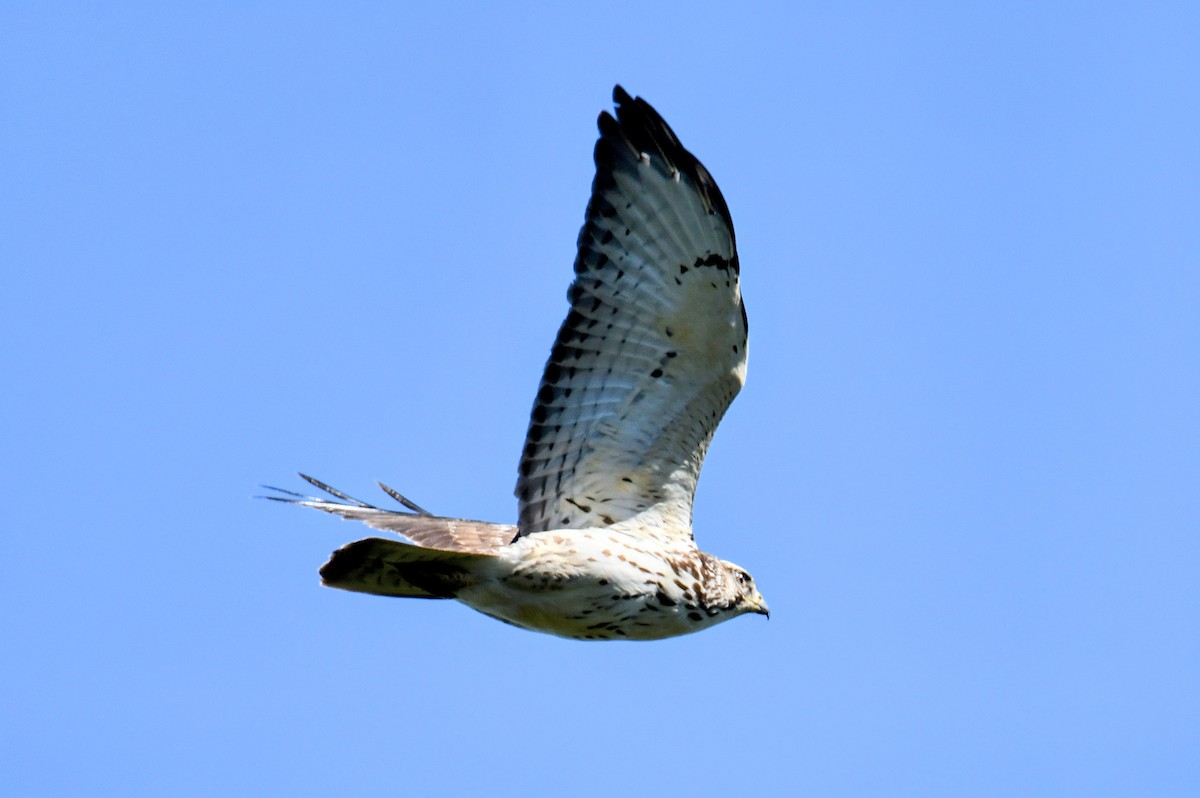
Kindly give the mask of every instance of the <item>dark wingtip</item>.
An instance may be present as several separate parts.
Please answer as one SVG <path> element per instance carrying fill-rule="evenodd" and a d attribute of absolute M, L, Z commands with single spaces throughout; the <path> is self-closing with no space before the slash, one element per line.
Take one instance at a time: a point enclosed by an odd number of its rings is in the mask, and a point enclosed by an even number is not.
<path fill-rule="evenodd" d="M 644 153 L 662 159 L 669 169 L 680 171 L 692 180 L 703 197 L 710 211 L 719 215 L 728 226 L 733 236 L 733 221 L 726 202 L 713 177 L 694 155 L 684 147 L 663 117 L 643 98 L 631 95 L 618 83 L 613 90 L 615 116 L 606 111 L 601 113 L 598 119 L 598 126 L 601 136 L 595 151 L 596 166 L 600 168 L 611 168 L 611 161 L 614 155 L 603 142 L 622 142 L 636 153 Z"/>
<path fill-rule="evenodd" d="M 409 510 L 418 514 L 426 516 L 432 516 L 433 514 L 426 510 L 381 481 L 377 481 L 377 485 L 392 498 Z"/>
<path fill-rule="evenodd" d="M 319 489 L 343 501 L 348 502 L 359 507 L 370 509 L 377 509 L 373 505 L 350 496 L 315 478 L 298 471 L 298 475 L 303 479 Z"/>
<path fill-rule="evenodd" d="M 298 504 L 312 499 L 309 496 L 290 490 L 271 485 L 264 484 L 260 484 L 259 487 L 265 490 L 274 492 L 282 495 L 273 495 L 267 494 L 254 496 L 251 498 L 275 501 L 283 503 L 289 503 Z"/>
<path fill-rule="evenodd" d="M 260 484 L 259 487 L 263 489 L 283 494 L 300 499 L 309 498 L 303 494 L 290 490 L 266 484 Z M 290 501 L 276 496 L 261 496 L 260 498 L 266 498 L 284 501 Z"/>

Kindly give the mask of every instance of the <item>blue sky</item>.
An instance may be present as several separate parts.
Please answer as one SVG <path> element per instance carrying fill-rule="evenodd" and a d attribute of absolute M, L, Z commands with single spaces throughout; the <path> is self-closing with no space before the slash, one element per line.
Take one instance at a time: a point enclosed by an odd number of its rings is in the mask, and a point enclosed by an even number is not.
<path fill-rule="evenodd" d="M 1200 146 L 1198 12 L 1189 4 L 995 4 L 591 5 L 311 4 L 5 4 L 0 13 L 0 236 L 6 575 L 0 582 L 0 770 L 14 795 L 614 794 L 1191 796 L 1200 793 L 1195 753 L 1200 747 Z M 595 120 L 616 82 L 653 103 L 718 179 L 736 221 L 751 334 L 749 382 L 719 430 L 700 484 L 695 521 L 701 545 L 752 570 L 774 612 L 658 644 L 584 644 L 518 631 L 450 603 L 403 602 L 320 589 L 315 571 L 332 549 L 366 531 L 324 515 L 252 500 L 261 482 L 299 488 L 298 469 L 367 498 L 380 478 L 437 513 L 511 522 L 516 461 L 537 379 L 559 322 L 591 175 Z"/>

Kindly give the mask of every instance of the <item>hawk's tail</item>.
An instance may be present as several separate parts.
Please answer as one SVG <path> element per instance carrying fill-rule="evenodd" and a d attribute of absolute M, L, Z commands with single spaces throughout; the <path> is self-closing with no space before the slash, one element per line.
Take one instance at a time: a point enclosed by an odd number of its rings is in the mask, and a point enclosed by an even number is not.
<path fill-rule="evenodd" d="M 493 555 L 429 549 L 401 542 L 376 538 L 368 538 L 348 544 L 337 550 L 320 570 L 323 584 L 346 590 L 387 596 L 429 598 L 453 598 L 459 590 L 474 584 L 474 573 Z"/>
<path fill-rule="evenodd" d="M 451 598 L 463 587 L 472 584 L 473 575 L 491 559 L 498 550 L 513 540 L 516 535 L 515 526 L 434 516 L 389 487 L 380 483 L 382 489 L 406 509 L 402 510 L 382 509 L 352 497 L 302 473 L 301 478 L 335 498 L 331 499 L 308 496 L 284 489 L 267 487 L 280 494 L 264 498 L 310 507 L 364 523 L 376 529 L 397 533 L 414 543 L 376 538 L 369 538 L 351 543 L 336 551 L 320 571 L 324 585 L 347 590 L 382 595 L 430 598 Z"/>

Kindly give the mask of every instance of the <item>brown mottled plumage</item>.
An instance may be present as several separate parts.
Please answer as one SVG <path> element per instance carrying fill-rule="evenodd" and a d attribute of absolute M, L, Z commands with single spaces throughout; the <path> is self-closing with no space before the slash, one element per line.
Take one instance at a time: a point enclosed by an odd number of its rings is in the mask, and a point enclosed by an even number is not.
<path fill-rule="evenodd" d="M 484 613 L 520 627 L 578 639 L 656 639 L 696 631 L 746 612 L 767 614 L 767 607 L 747 571 L 696 549 L 691 530 L 692 501 L 705 452 L 720 419 L 745 380 L 748 323 L 741 297 L 735 239 L 729 211 L 711 175 L 681 144 L 656 110 L 615 87 L 616 115 L 601 113 L 595 154 L 596 174 L 580 237 L 567 317 L 561 327 L 541 379 L 519 467 L 517 526 L 432 516 L 387 486 L 380 486 L 406 510 L 384 510 L 350 497 L 308 476 L 303 478 L 335 498 L 327 500 L 284 491 L 275 499 L 312 507 L 404 536 L 411 543 L 379 538 L 359 540 L 338 550 L 320 571 L 325 584 L 347 590 L 394 596 L 456 599 Z"/>

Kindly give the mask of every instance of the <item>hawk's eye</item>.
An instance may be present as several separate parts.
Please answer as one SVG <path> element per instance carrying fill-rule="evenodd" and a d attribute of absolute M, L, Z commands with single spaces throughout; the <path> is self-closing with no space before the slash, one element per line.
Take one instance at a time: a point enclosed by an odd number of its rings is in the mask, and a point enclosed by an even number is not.
<path fill-rule="evenodd" d="M 737 571 L 737 577 L 738 581 L 743 585 L 749 584 L 750 580 L 750 576 L 744 571 Z"/>

